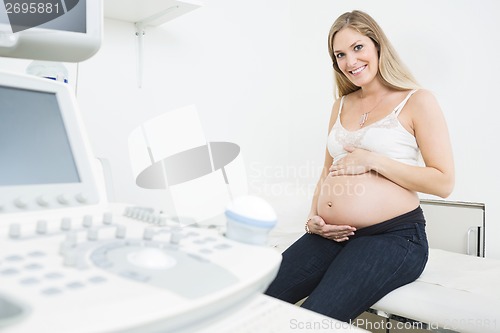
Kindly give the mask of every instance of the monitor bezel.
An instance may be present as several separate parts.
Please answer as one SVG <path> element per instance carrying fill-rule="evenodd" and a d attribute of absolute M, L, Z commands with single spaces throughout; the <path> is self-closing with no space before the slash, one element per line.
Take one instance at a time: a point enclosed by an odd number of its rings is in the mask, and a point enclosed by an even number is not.
<path fill-rule="evenodd" d="M 101 196 L 96 181 L 94 165 L 91 161 L 92 157 L 90 145 L 86 136 L 83 122 L 80 116 L 74 95 L 67 84 L 51 80 L 28 75 L 4 72 L 0 72 L 0 86 L 38 92 L 55 94 L 59 107 L 59 111 L 64 124 L 80 181 L 76 183 L 38 184 L 0 186 L 0 205 L 2 213 L 29 211 L 43 209 L 50 209 L 99 204 Z M 36 202 L 42 197 L 49 201 L 49 206 L 43 206 Z M 26 208 L 20 208 L 15 205 L 16 199 L 27 203 Z M 69 200 L 65 205 L 56 200 L 62 195 Z M 75 198 L 83 194 L 87 198 L 86 202 L 80 202 Z"/>

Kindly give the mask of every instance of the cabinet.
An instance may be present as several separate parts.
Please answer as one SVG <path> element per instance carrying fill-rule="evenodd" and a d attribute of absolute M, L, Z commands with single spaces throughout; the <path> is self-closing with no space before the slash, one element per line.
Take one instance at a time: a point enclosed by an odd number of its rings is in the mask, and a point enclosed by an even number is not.
<path fill-rule="evenodd" d="M 421 204 L 427 223 L 426 229 L 430 247 L 465 254 L 484 257 L 485 239 L 485 205 L 480 203 L 454 202 L 439 200 L 430 200 L 422 199 Z"/>

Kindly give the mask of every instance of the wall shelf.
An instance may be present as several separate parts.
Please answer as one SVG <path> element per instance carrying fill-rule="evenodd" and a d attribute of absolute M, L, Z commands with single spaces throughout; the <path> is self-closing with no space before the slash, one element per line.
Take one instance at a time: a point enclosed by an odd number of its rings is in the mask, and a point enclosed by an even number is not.
<path fill-rule="evenodd" d="M 177 18 L 200 7 L 202 4 L 194 0 L 103 0 L 104 13 L 104 17 L 117 20 L 134 23 L 136 30 L 137 42 L 138 46 L 137 51 L 137 83 L 139 88 L 142 88 L 143 68 L 143 41 L 146 27 L 154 26 L 158 26 Z"/>
<path fill-rule="evenodd" d="M 189 12 L 197 8 L 201 7 L 201 3 L 193 0 L 108 0 L 104 0 L 104 17 L 134 23 L 139 23 L 143 26 L 157 26 L 163 24 Z"/>

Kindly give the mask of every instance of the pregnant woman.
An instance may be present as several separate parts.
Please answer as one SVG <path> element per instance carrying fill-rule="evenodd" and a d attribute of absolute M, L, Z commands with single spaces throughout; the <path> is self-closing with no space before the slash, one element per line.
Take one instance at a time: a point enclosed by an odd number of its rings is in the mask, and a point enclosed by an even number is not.
<path fill-rule="evenodd" d="M 432 93 L 420 88 L 411 74 L 401 62 L 386 36 L 372 17 L 358 10 L 342 14 L 334 23 L 327 39 L 336 79 L 338 98 L 332 108 L 324 167 L 313 197 L 310 214 L 305 224 L 306 233 L 285 251 L 278 275 L 265 293 L 293 304 L 306 297 L 302 307 L 344 321 L 352 320 L 394 289 L 416 280 L 422 272 L 427 261 L 428 251 L 424 216 L 419 204 L 418 191 L 447 198 L 454 186 L 454 165 L 447 126 L 441 110 Z"/>

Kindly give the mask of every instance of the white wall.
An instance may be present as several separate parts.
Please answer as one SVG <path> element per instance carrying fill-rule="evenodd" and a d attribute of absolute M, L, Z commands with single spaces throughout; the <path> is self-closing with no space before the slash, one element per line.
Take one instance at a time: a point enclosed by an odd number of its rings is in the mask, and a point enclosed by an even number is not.
<path fill-rule="evenodd" d="M 291 76 L 288 56 L 290 12 L 287 1 L 267 1 L 237 2 L 225 0 L 210 0 L 202 7 L 182 17 L 156 28 L 147 28 L 144 38 L 144 67 L 143 88 L 137 88 L 136 63 L 137 49 L 134 24 L 105 19 L 104 45 L 97 55 L 80 65 L 78 96 L 85 121 L 89 127 L 96 155 L 109 157 L 113 170 L 116 200 L 154 206 L 158 201 L 154 192 L 135 188 L 128 164 L 127 138 L 130 131 L 144 121 L 156 115 L 190 104 L 197 106 L 207 139 L 211 141 L 230 141 L 240 145 L 248 170 L 270 164 L 281 163 L 286 159 L 287 136 L 275 133 L 287 133 L 290 108 L 288 81 Z"/>
<path fill-rule="evenodd" d="M 105 38 L 103 46 L 97 55 L 78 65 L 78 81 L 76 77 L 76 65 L 68 64 L 73 74 L 69 77 L 77 87 L 78 98 L 96 155 L 109 158 L 113 170 L 116 200 L 148 205 L 159 204 L 151 192 L 135 188 L 128 161 L 127 136 L 131 130 L 145 120 L 159 114 L 187 104 L 196 104 L 208 139 L 235 142 L 242 147 L 252 192 L 265 195 L 280 194 L 296 195 L 308 200 L 323 161 L 327 126 L 333 98 L 332 70 L 326 43 L 328 31 L 334 19 L 343 12 L 358 8 L 367 11 L 380 23 L 402 57 L 423 85 L 435 92 L 447 118 L 453 142 L 457 172 L 456 188 L 449 200 L 481 202 L 486 203 L 486 256 L 500 258 L 500 205 L 496 202 L 500 197 L 494 143 L 499 142 L 497 105 L 494 101 L 498 88 L 500 49 L 496 42 L 500 24 L 496 16 L 500 11 L 500 2 L 493 0 L 469 0 L 409 1 L 387 0 L 353 0 L 344 2 L 328 0 L 283 0 L 265 1 L 205 0 L 203 7 L 158 28 L 148 29 L 144 43 L 144 88 L 137 88 L 135 30 L 131 23 L 105 20 Z M 24 70 L 27 61 L 0 59 L 0 69 Z"/>

